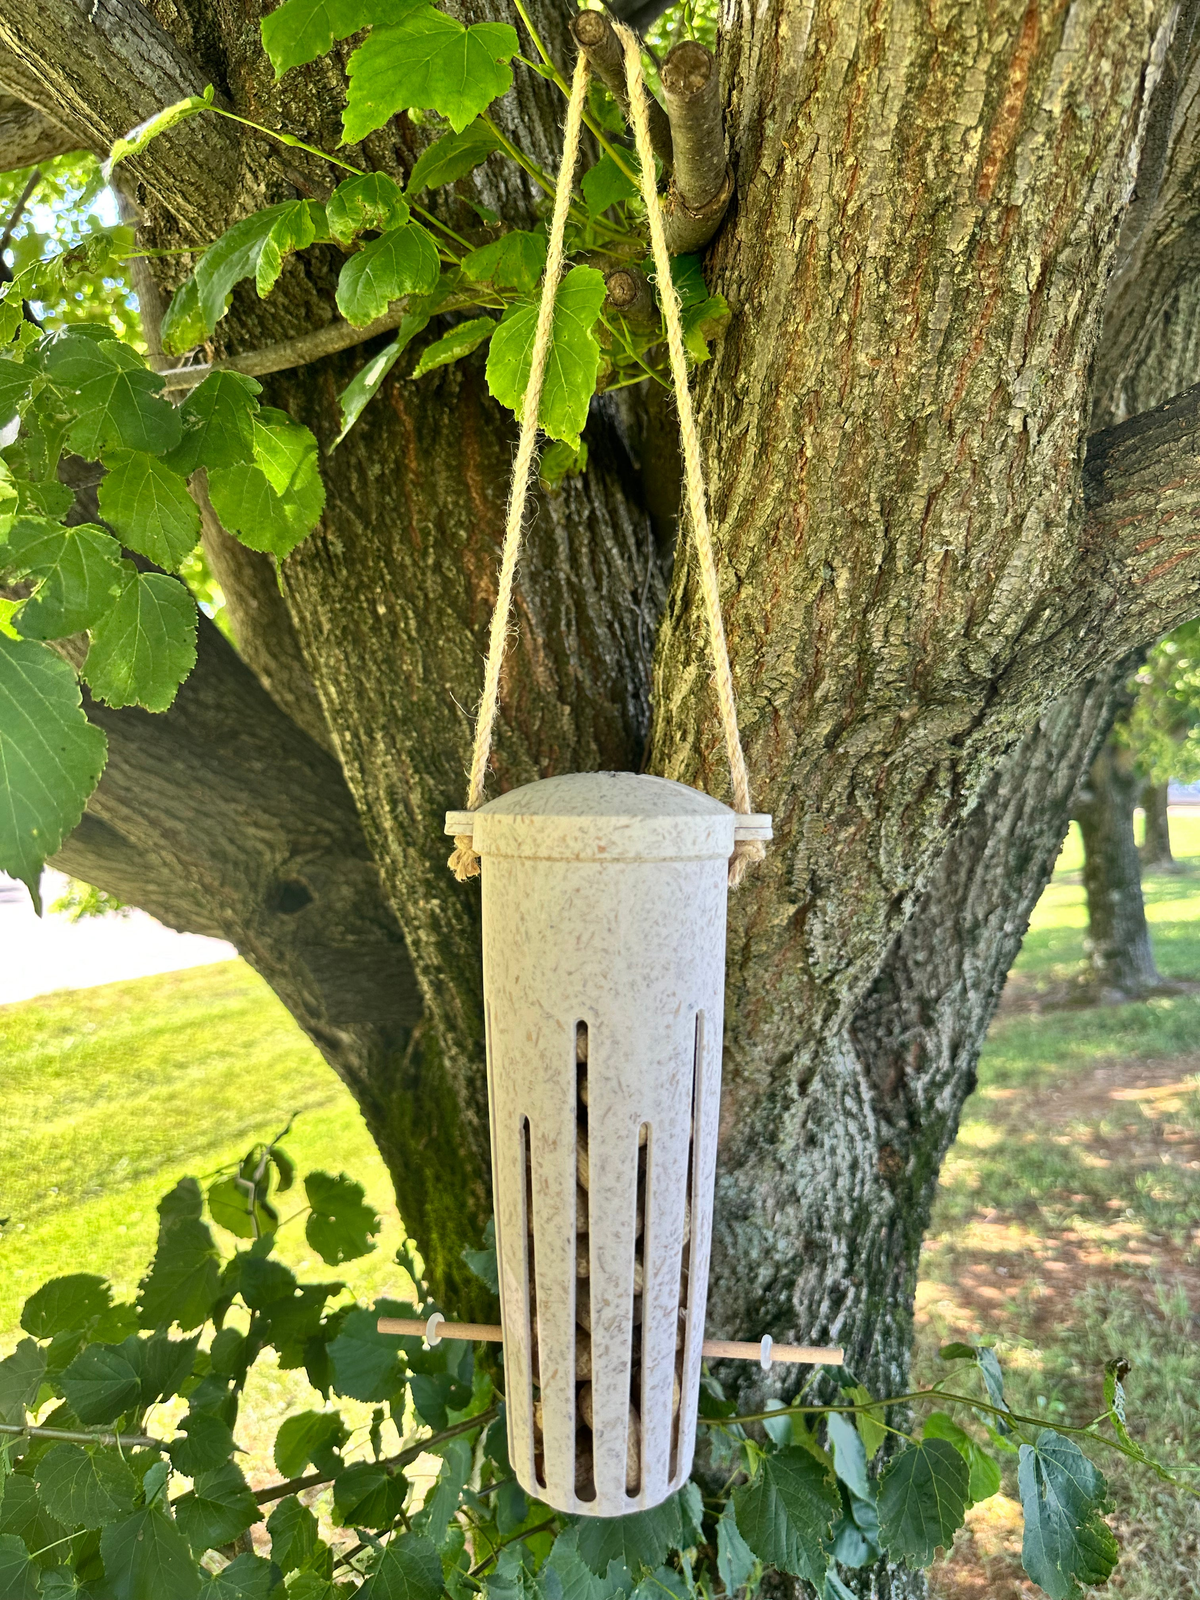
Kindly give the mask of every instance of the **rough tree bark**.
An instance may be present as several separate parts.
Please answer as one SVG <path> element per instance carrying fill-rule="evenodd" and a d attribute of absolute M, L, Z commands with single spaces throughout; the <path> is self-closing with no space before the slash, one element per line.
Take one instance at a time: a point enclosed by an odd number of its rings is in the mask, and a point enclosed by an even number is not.
<path fill-rule="evenodd" d="M 1084 848 L 1083 878 L 1088 909 L 1088 930 L 1085 942 L 1092 983 L 1106 1001 L 1138 998 L 1160 984 L 1145 914 L 1141 883 L 1141 868 L 1134 833 L 1134 810 L 1140 786 L 1129 749 L 1110 738 L 1100 750 L 1078 795 L 1075 814 L 1080 825 Z"/>
<path fill-rule="evenodd" d="M 1171 845 L 1169 811 L 1169 784 L 1145 783 L 1142 788 L 1141 799 L 1145 822 L 1143 843 L 1139 848 L 1139 858 L 1143 871 L 1149 869 L 1168 872 L 1176 871 L 1177 867 Z"/>
<path fill-rule="evenodd" d="M 722 52 L 737 195 L 706 266 L 734 315 L 699 392 L 734 665 L 757 805 L 775 813 L 777 844 L 731 905 L 726 1077 L 711 1318 L 713 1332 L 841 1339 L 863 1378 L 886 1389 L 905 1381 L 919 1238 L 995 1000 L 1064 832 L 1076 784 L 1107 733 L 1127 654 L 1200 609 L 1199 394 L 1144 416 L 1195 379 L 1172 309 L 1197 279 L 1182 249 L 1154 274 L 1136 265 L 1195 205 L 1193 2 L 969 0 L 935 15 L 895 0 L 769 0 L 727 7 Z M 355 1091 L 391 1108 L 373 1124 L 439 1291 L 461 1293 L 453 1261 L 487 1214 L 476 890 L 448 878 L 441 812 L 459 803 L 494 577 L 512 432 L 472 360 L 414 385 L 403 362 L 347 441 L 324 460 L 329 505 L 320 530 L 285 563 L 282 609 L 256 566 L 206 539 L 234 601 L 242 658 L 314 762 L 329 745 L 353 800 L 382 893 L 405 939 L 422 1014 L 387 1026 L 412 1030 L 430 1089 L 413 1092 L 384 1045 L 359 1078 L 318 1010 L 307 1013 L 260 888 L 243 901 L 246 930 L 224 929 L 272 980 Z M 595 407 L 588 475 L 541 499 L 522 573 L 520 629 L 507 669 L 492 789 L 577 767 L 649 767 L 724 794 L 726 786 L 692 565 L 666 551 L 659 418 L 630 400 Z M 275 86 L 251 25 L 212 0 L 98 0 L 104 25 L 81 37 L 76 0 L 36 8 L 16 0 L 0 20 L 0 43 L 35 76 L 25 102 L 97 141 L 210 77 L 233 104 L 334 146 L 339 132 L 335 73 L 320 62 Z M 255 204 L 332 185 L 321 163 L 193 122 L 132 171 L 149 244 L 196 244 Z M 240 291 L 213 353 L 252 349 L 331 322 L 335 258 L 310 251 L 264 305 Z M 126 837 L 162 841 L 162 911 L 178 926 L 212 914 L 210 870 L 153 801 L 125 787 Z M 267 380 L 267 395 L 332 443 L 335 395 L 364 356 L 353 350 Z M 403 1166 L 441 1160 L 441 1132 L 421 1151 L 426 1103 L 441 1107 L 461 1153 L 463 1207 L 449 1217 Z M 531 151 L 553 164 L 557 107 L 547 86 L 526 76 L 500 113 Z M 422 137 L 401 118 L 358 152 L 371 165 L 403 175 Z M 495 158 L 477 193 L 508 218 L 528 218 L 533 198 Z M 255 885 L 269 885 L 298 846 L 259 842 L 229 810 Z M 115 887 L 90 819 L 68 847 L 75 872 Z M 917 1595 L 922 1579 L 884 1567 L 854 1579 L 865 1596 Z M 564 13 L 544 3 L 535 18 L 564 56 Z M 292 818 L 296 804 L 260 770 L 262 804 Z M 314 838 L 311 874 L 349 845 Z M 299 914 L 326 940 L 319 896 Z M 467 0 L 462 16 L 499 15 L 499 5 Z M 137 716 L 105 713 L 113 737 Z"/>

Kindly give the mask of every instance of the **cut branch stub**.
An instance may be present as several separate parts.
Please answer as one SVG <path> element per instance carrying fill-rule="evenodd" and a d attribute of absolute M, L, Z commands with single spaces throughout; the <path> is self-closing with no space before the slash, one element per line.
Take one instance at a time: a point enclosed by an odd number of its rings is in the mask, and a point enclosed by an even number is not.
<path fill-rule="evenodd" d="M 641 271 L 634 267 L 621 267 L 606 274 L 607 306 L 622 316 L 628 324 L 638 326 L 648 326 L 656 321 L 658 313 L 649 281 Z"/>
<path fill-rule="evenodd" d="M 721 92 L 717 64 L 711 52 L 699 42 L 687 40 L 674 47 L 663 66 L 660 76 L 672 133 L 674 175 L 667 204 L 666 229 L 668 245 L 673 255 L 698 250 L 713 236 L 723 217 L 733 192 L 732 175 L 726 162 Z"/>
<path fill-rule="evenodd" d="M 589 10 L 578 13 L 571 25 L 576 42 L 587 58 L 590 69 L 611 93 L 623 112 L 628 115 L 628 100 L 625 85 L 625 70 L 622 49 L 608 18 L 603 12 Z M 650 97 L 649 121 L 651 141 L 656 156 L 668 167 L 673 164 L 672 129 L 666 113 L 658 101 Z"/>

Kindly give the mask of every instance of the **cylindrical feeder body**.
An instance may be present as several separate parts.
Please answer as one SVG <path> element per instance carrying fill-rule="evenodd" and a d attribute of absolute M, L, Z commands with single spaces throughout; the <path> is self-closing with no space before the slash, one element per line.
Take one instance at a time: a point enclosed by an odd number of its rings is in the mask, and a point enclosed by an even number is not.
<path fill-rule="evenodd" d="M 470 831 L 482 864 L 483 953 L 493 1170 L 510 1460 L 525 1491 L 563 1512 L 612 1517 L 653 1507 L 683 1485 L 692 1466 L 709 1260 L 720 1087 L 728 863 L 737 837 L 770 837 L 770 818 L 741 816 L 703 793 L 659 778 L 622 772 L 552 778 L 517 789 L 473 813 L 451 813 L 448 832 Z"/>

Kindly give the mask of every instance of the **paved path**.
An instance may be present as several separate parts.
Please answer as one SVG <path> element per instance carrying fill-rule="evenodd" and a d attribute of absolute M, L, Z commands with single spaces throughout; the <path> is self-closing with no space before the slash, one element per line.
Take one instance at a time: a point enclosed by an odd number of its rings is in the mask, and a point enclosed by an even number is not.
<path fill-rule="evenodd" d="M 220 940 L 172 931 L 139 910 L 85 918 L 76 923 L 48 911 L 38 919 L 25 886 L 0 874 L 0 1006 L 61 989 L 83 988 L 235 958 L 235 947 Z M 67 879 L 48 870 L 42 880 L 43 902 L 48 905 L 64 892 Z"/>

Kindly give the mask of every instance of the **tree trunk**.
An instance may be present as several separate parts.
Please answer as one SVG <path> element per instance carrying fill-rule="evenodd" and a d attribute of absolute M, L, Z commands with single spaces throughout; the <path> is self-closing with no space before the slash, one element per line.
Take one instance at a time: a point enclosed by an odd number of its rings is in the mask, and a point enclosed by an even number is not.
<path fill-rule="evenodd" d="M 1156 379 L 1123 355 L 1101 392 L 1092 383 L 1118 233 L 1148 128 L 1168 125 L 1196 55 L 1182 35 L 1195 5 L 971 0 L 942 17 L 892 0 L 768 0 L 728 11 L 723 51 L 737 202 L 706 260 L 709 287 L 729 299 L 733 319 L 697 389 L 730 645 L 757 807 L 775 814 L 776 843 L 730 904 L 725 1075 L 710 1320 L 713 1333 L 842 1340 L 855 1373 L 882 1392 L 905 1384 L 920 1236 L 1002 981 L 1057 854 L 1076 785 L 1108 732 L 1129 652 L 1192 613 L 1200 589 L 1200 492 L 1192 455 L 1200 392 L 1123 423 L 1116 388 L 1158 405 L 1178 364 L 1159 315 L 1186 275 L 1181 262 L 1134 305 L 1126 274 L 1114 328 L 1157 318 Z M 487 1159 L 477 888 L 448 876 L 442 813 L 461 804 L 511 458 L 513 422 L 488 396 L 479 357 L 411 383 L 408 357 L 335 452 L 336 398 L 371 346 L 269 378 L 265 398 L 312 426 L 322 444 L 328 507 L 320 529 L 282 565 L 283 607 L 268 569 L 206 527 L 206 546 L 231 596 L 245 673 L 318 766 L 332 750 L 354 804 L 376 877 L 360 889 L 371 920 L 380 894 L 404 935 L 419 1004 L 363 1068 L 403 1211 L 447 1306 L 467 1310 L 457 1249 L 486 1213 Z M 672 500 L 654 410 L 629 395 L 593 407 L 588 474 L 538 498 L 521 572 L 519 627 L 506 664 L 491 791 L 570 769 L 647 767 L 724 796 L 727 785 L 693 562 L 663 550 Z M 149 245 L 178 248 L 265 201 L 329 190 L 323 164 L 223 128 L 214 183 L 192 133 L 131 168 Z M 268 938 L 265 889 L 304 840 L 317 870 L 353 851 L 342 836 L 306 836 L 303 792 L 257 791 L 285 820 L 282 843 L 261 854 L 235 788 L 202 789 L 221 752 L 216 735 L 182 779 L 253 863 L 252 890 L 218 919 L 225 880 L 176 834 L 175 857 L 194 903 L 258 963 L 315 1037 L 327 1025 Z M 168 39 L 241 108 L 333 149 L 340 133 L 337 75 L 326 61 L 274 83 L 252 28 L 208 0 L 164 4 Z M 12 0 L 0 36 L 81 124 L 124 127 L 157 107 L 137 100 L 151 49 L 111 76 L 46 34 L 43 6 Z M 252 349 L 330 322 L 336 257 L 319 248 L 290 263 L 269 301 L 239 288 L 216 351 Z M 548 166 L 558 159 L 554 90 L 527 73 L 497 109 L 506 129 Z M 494 157 L 473 195 L 517 223 L 537 215 L 523 177 Z M 402 117 L 357 152 L 367 164 L 403 177 L 423 135 Z M 172 834 L 167 798 L 121 787 L 129 837 Z M 921 1594 L 923 1578 L 884 1566 L 853 1581 L 878 1600 Z M 564 14 L 544 3 L 534 18 L 564 59 Z M 747 1400 L 768 1380 L 742 1368 L 728 1375 Z M 155 265 L 168 289 L 185 270 L 171 256 Z M 1113 426 L 1084 449 L 1091 414 Z M 103 712 L 111 735 L 140 714 Z M 1171 174 L 1191 170 L 1173 134 Z M 193 82 L 171 56 L 170 83 Z"/>
<path fill-rule="evenodd" d="M 1147 783 L 1142 787 L 1141 800 L 1145 821 L 1144 841 L 1139 850 L 1139 859 L 1142 870 L 1153 870 L 1161 872 L 1171 872 L 1177 869 L 1171 846 L 1169 816 L 1169 783 Z"/>
<path fill-rule="evenodd" d="M 1084 881 L 1088 912 L 1087 950 L 1092 982 L 1106 1001 L 1137 998 L 1160 984 L 1145 914 L 1133 815 L 1139 785 L 1128 750 L 1110 739 L 1095 759 L 1075 806 L 1084 844 Z"/>

